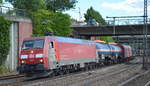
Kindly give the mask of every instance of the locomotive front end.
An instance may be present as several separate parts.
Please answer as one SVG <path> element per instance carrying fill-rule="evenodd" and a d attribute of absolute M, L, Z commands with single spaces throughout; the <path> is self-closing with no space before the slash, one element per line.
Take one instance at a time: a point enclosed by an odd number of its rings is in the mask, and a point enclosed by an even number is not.
<path fill-rule="evenodd" d="M 18 69 L 19 73 L 31 74 L 36 73 L 42 72 L 46 70 L 46 68 L 44 66 L 44 39 L 33 40 L 32 38 L 32 40 L 28 39 L 29 40 L 24 40 L 23 43 L 20 54 L 19 59 L 19 65 Z"/>

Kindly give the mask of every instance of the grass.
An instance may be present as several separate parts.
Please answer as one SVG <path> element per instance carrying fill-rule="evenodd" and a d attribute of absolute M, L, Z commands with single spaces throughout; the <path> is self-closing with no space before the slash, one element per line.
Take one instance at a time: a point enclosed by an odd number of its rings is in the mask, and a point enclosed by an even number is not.
<path fill-rule="evenodd" d="M 0 74 L 5 74 L 10 72 L 10 70 L 3 65 L 0 65 Z"/>

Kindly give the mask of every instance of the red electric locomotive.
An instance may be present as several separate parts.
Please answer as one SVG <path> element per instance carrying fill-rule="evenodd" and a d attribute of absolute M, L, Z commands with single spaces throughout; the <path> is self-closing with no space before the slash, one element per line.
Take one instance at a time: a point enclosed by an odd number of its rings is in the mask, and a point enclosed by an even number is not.
<path fill-rule="evenodd" d="M 46 73 L 50 72 L 61 73 L 65 71 L 71 70 L 75 70 L 79 68 L 82 68 L 90 64 L 96 63 L 97 62 L 96 51 L 96 46 L 94 42 L 90 41 L 77 39 L 60 37 L 54 36 L 47 36 L 43 37 L 38 37 L 28 38 L 24 39 L 22 47 L 20 54 L 19 60 L 19 64 L 18 71 L 21 73 L 29 74 L 32 75 L 36 73 L 36 74 L 43 73 L 43 72 Z"/>

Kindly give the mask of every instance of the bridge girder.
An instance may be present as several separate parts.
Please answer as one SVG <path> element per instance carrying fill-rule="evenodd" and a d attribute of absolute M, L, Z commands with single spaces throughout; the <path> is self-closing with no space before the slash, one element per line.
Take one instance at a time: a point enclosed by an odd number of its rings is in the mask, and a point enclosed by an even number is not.
<path fill-rule="evenodd" d="M 113 26 L 99 26 L 85 27 L 72 27 L 74 31 L 74 33 L 73 31 L 74 35 L 85 36 L 113 36 L 128 35 L 143 35 L 143 33 L 144 25 L 121 25 L 121 26 L 119 25 L 117 26 L 115 26 L 115 35 L 113 32 L 114 30 Z M 149 31 L 150 25 L 149 23 L 148 26 L 148 30 L 147 32 L 149 36 L 150 34 L 150 29 Z"/>

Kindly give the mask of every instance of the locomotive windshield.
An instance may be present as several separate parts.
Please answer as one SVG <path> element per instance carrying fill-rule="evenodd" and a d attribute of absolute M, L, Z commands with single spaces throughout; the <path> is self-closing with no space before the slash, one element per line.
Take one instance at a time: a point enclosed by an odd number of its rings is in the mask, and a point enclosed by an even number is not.
<path fill-rule="evenodd" d="M 27 40 L 29 41 L 25 41 L 24 40 L 22 49 L 26 49 L 39 48 L 43 48 L 44 44 L 44 40 Z"/>

